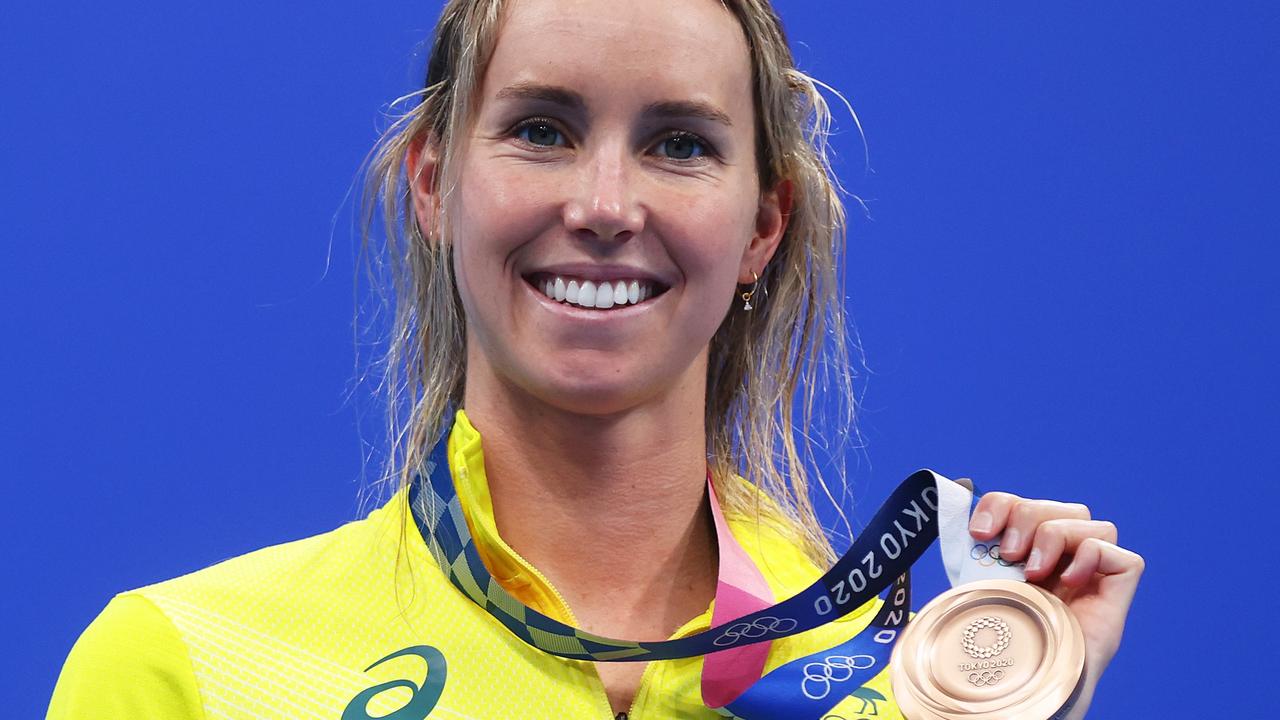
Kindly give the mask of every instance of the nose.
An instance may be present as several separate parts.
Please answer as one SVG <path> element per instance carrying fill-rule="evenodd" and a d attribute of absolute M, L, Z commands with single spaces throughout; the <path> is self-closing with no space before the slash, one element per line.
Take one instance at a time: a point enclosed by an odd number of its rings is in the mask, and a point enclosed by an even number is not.
<path fill-rule="evenodd" d="M 630 157 L 624 148 L 602 146 L 593 153 L 581 159 L 576 168 L 577 176 L 573 189 L 563 208 L 563 219 L 566 227 L 577 235 L 585 235 L 607 242 L 623 242 L 640 233 L 644 226 L 645 214 L 637 196 Z"/>

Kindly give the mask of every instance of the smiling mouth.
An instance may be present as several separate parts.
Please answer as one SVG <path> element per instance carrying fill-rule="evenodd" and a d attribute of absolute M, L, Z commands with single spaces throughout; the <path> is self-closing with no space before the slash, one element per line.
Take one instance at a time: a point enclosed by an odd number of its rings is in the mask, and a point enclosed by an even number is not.
<path fill-rule="evenodd" d="M 545 273 L 537 273 L 524 279 L 547 298 L 560 303 L 589 309 L 606 310 L 640 304 L 661 295 L 668 289 L 659 283 L 649 280 L 620 278 L 611 280 L 597 281 Z"/>

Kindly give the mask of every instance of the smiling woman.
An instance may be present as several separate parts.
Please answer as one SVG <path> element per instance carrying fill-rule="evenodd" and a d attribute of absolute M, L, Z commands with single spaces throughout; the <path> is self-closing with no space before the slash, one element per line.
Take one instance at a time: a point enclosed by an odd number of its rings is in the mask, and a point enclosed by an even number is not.
<path fill-rule="evenodd" d="M 765 0 L 618 3 L 611 0 L 452 0 L 437 25 L 424 88 L 379 144 L 369 164 L 366 219 L 383 218 L 385 244 L 368 239 L 376 271 L 385 267 L 395 322 L 386 360 L 391 499 L 361 522 L 115 597 L 71 651 L 49 717 L 287 718 L 565 717 L 898 717 L 881 650 L 853 650 L 871 642 L 888 647 L 905 617 L 905 586 L 876 598 L 893 580 L 869 553 L 838 579 L 818 581 L 835 557 L 811 505 L 812 404 L 820 370 L 852 406 L 836 260 L 843 245 L 844 215 L 824 153 L 828 111 L 815 82 L 795 68 L 779 20 Z M 1085 507 L 993 494 L 979 504 L 972 533 L 987 540 L 1007 529 L 1003 557 L 1028 560 L 1027 575 L 1071 601 L 1088 640 L 1088 673 L 1071 717 L 1082 716 L 1099 675 L 1116 648 L 1142 560 L 1115 545 L 1115 527 L 1091 519 Z M 815 614 L 774 603 L 827 583 Z M 899 553 L 929 522 L 918 503 L 914 531 L 898 523 Z"/>
<path fill-rule="evenodd" d="M 443 12 L 423 100 L 394 128 L 372 163 L 373 195 L 382 197 L 385 226 L 402 228 L 389 251 L 397 272 L 398 334 L 388 368 L 422 368 L 403 385 L 422 396 L 398 402 L 410 428 L 391 427 L 391 438 L 403 438 L 401 478 L 450 420 L 445 408 L 475 405 L 461 390 L 479 383 L 493 357 L 521 376 L 536 362 L 559 373 L 566 381 L 538 393 L 554 407 L 568 402 L 607 403 L 616 392 L 656 392 L 655 382 L 708 402 L 693 413 L 709 418 L 691 437 L 706 437 L 715 477 L 744 474 L 794 512 L 808 554 L 820 563 L 832 559 L 829 543 L 812 515 L 803 460 L 806 450 L 791 427 L 797 385 L 814 386 L 818 368 L 828 367 L 838 396 L 850 397 L 836 257 L 843 235 L 843 213 L 823 157 L 827 109 L 813 82 L 793 67 L 780 24 L 765 3 L 659 8 L 643 3 L 602 10 L 577 3 L 453 3 Z M 607 281 L 619 305 L 618 279 L 627 283 L 628 311 L 574 313 L 571 308 L 608 306 Z M 758 285 L 755 313 L 727 313 L 730 300 Z M 519 277 L 567 310 L 556 316 L 534 305 Z M 728 505 L 755 508 L 756 494 L 726 487 Z M 480 294 L 465 292 L 471 276 L 488 283 Z M 590 378 L 614 374 L 613 386 L 592 386 Z M 483 276 L 485 254 L 504 265 Z M 810 418 L 812 395 L 801 394 L 802 417 Z M 486 317 L 506 322 L 502 332 L 490 332 Z"/>

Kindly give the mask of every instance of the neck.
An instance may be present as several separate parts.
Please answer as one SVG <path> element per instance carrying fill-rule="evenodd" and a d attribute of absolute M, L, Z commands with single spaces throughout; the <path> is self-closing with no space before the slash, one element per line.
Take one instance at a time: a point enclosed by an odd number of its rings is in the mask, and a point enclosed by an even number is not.
<path fill-rule="evenodd" d="M 662 639 L 705 608 L 715 593 L 718 554 L 706 487 L 705 433 L 700 388 L 679 388 L 670 400 L 610 416 L 590 416 L 565 412 L 524 396 L 473 392 L 470 377 L 465 402 L 468 417 L 484 437 L 484 459 L 496 521 L 505 541 L 542 572 L 560 590 L 586 630 L 641 639 Z M 697 397 L 696 406 L 684 400 Z"/>

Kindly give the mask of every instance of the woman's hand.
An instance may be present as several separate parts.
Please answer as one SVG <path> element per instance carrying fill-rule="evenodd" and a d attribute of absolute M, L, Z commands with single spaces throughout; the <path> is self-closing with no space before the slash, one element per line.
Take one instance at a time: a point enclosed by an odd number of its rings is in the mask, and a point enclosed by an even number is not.
<path fill-rule="evenodd" d="M 1117 528 L 1112 522 L 1093 519 L 1088 507 L 1081 504 L 1026 499 L 1007 493 L 993 492 L 983 496 L 975 508 L 970 524 L 971 533 L 977 540 L 988 541 L 1001 534 L 1000 557 L 1017 562 L 1024 562 L 1027 579 L 1053 593 L 1065 602 L 1079 621 L 1086 640 L 1086 678 L 1082 694 L 1070 718 L 1083 718 L 1100 676 L 1118 649 L 1128 611 L 1145 564 L 1141 556 L 1117 545 Z"/>

